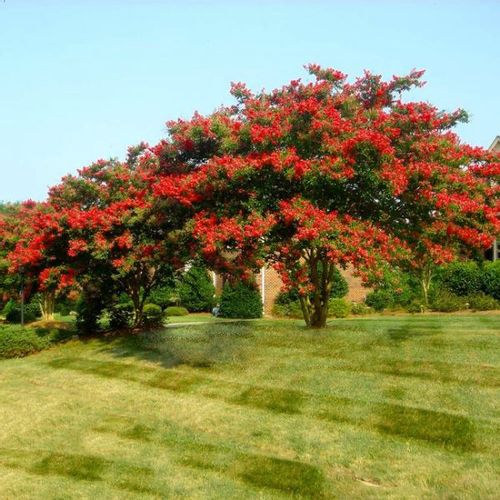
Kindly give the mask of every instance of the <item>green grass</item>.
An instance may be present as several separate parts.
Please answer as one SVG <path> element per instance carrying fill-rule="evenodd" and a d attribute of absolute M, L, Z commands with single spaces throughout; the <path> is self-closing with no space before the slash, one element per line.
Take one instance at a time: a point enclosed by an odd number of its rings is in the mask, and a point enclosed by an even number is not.
<path fill-rule="evenodd" d="M 214 316 L 210 313 L 191 313 L 185 316 L 170 316 L 167 318 L 168 322 L 167 324 L 188 323 L 196 323 L 201 322 L 199 323 L 212 322 L 219 322 L 230 321 L 232 320 L 227 320 L 223 318 L 218 318 Z"/>
<path fill-rule="evenodd" d="M 382 317 L 336 320 L 324 331 L 307 331 L 299 321 L 265 321 L 182 325 L 157 332 L 105 340 L 71 341 L 24 359 L 0 360 L 0 498 L 315 498 L 497 498 L 499 488 L 500 424 L 500 314 L 472 314 Z"/>

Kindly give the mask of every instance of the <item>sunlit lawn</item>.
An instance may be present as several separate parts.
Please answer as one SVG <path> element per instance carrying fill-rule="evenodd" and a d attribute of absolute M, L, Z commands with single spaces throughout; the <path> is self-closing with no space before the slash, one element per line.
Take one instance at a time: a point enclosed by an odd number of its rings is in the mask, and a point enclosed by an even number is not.
<path fill-rule="evenodd" d="M 327 331 L 307 332 L 298 321 L 268 321 L 171 327 L 162 332 L 109 340 L 72 341 L 28 358 L 0 361 L 0 498 L 283 498 L 290 496 L 318 498 L 498 498 L 500 442 L 500 315 L 386 317 L 332 321 Z"/>

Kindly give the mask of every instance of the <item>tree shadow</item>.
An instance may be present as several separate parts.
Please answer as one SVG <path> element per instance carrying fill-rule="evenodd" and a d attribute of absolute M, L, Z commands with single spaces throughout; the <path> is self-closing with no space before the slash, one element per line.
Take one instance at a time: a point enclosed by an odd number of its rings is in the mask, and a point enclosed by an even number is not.
<path fill-rule="evenodd" d="M 241 363 L 245 358 L 252 344 L 251 340 L 254 336 L 252 325 L 248 322 L 234 322 L 222 324 L 211 324 L 181 325 L 160 330 L 145 332 L 113 339 L 113 342 L 103 346 L 103 350 L 117 358 L 125 358 L 132 357 L 156 363 L 166 368 L 172 368 L 184 365 L 194 368 L 214 368 L 218 365 Z"/>

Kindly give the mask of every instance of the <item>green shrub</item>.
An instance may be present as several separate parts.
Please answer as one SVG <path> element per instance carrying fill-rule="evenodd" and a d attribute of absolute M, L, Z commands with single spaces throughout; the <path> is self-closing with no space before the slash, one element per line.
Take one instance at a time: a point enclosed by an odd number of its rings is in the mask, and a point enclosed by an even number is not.
<path fill-rule="evenodd" d="M 178 287 L 179 296 L 182 306 L 186 307 L 191 312 L 210 312 L 214 305 L 214 299 L 215 289 L 212 281 L 206 269 L 198 266 L 192 266 L 183 274 Z"/>
<path fill-rule="evenodd" d="M 5 316 L 6 321 L 10 323 L 21 323 L 21 305 L 11 299 L 4 308 L 3 312 Z M 41 311 L 40 306 L 38 302 L 31 302 L 24 305 L 24 321 L 27 323 L 32 322 L 41 317 Z"/>
<path fill-rule="evenodd" d="M 494 262 L 489 262 L 485 263 L 481 271 L 481 288 L 484 293 L 493 297 L 497 300 L 500 300 L 500 259 Z"/>
<path fill-rule="evenodd" d="M 54 329 L 50 330 L 37 328 L 23 327 L 16 325 L 0 325 L 0 358 L 5 358 L 22 357 L 40 351 L 49 347 L 53 344 L 66 339 L 72 335 L 72 331 L 67 331 Z"/>
<path fill-rule="evenodd" d="M 423 301 L 424 300 L 415 299 L 410 302 L 410 303 L 405 305 L 405 310 L 410 313 L 420 313 L 424 311 L 425 307 Z"/>
<path fill-rule="evenodd" d="M 348 316 L 351 310 L 351 304 L 345 300 L 341 298 L 335 298 L 329 300 L 329 304 L 328 315 L 330 317 L 340 318 L 344 318 Z"/>
<path fill-rule="evenodd" d="M 469 307 L 474 310 L 479 311 L 495 310 L 500 308 L 500 302 L 493 297 L 482 293 L 469 296 L 468 299 Z"/>
<path fill-rule="evenodd" d="M 482 285 L 482 280 L 481 271 L 476 262 L 455 262 L 440 268 L 437 274 L 436 279 L 440 287 L 444 288 L 453 294 L 459 296 L 473 295 L 481 291 Z"/>
<path fill-rule="evenodd" d="M 188 315 L 189 311 L 185 308 L 180 306 L 170 306 L 165 309 L 165 313 L 167 317 L 184 316 Z"/>
<path fill-rule="evenodd" d="M 348 292 L 348 284 L 346 280 L 342 275 L 339 270 L 335 268 L 332 283 L 332 290 L 330 295 L 330 299 L 337 298 L 342 298 L 346 296 Z M 293 288 L 288 291 L 284 292 L 280 292 L 277 296 L 275 300 L 275 304 L 280 305 L 285 305 L 299 301 L 299 294 L 297 289 Z"/>
<path fill-rule="evenodd" d="M 299 294 L 297 289 L 293 288 L 289 290 L 284 292 L 279 292 L 275 299 L 274 305 L 285 305 L 299 301 Z"/>
<path fill-rule="evenodd" d="M 277 317 L 298 318 L 302 318 L 303 314 L 299 300 L 285 304 L 279 304 L 275 303 L 273 309 L 273 315 Z M 329 301 L 328 317 L 344 318 L 344 317 L 348 316 L 351 311 L 351 304 L 344 299 L 336 298 Z M 370 308 L 363 304 L 361 304 L 363 312 L 359 312 L 356 314 L 361 314 L 371 312 Z M 358 312 L 360 310 L 358 306 Z"/>
<path fill-rule="evenodd" d="M 152 290 L 150 294 L 148 299 L 148 303 L 159 305 L 164 311 L 167 307 L 175 305 L 178 300 L 181 300 L 177 296 L 177 291 L 173 287 L 167 286 L 159 287 Z"/>
<path fill-rule="evenodd" d="M 163 312 L 160 306 L 153 304 L 145 304 L 143 310 L 143 326 L 150 328 L 160 327 L 163 326 Z"/>
<path fill-rule="evenodd" d="M 392 293 L 387 290 L 382 289 L 380 290 L 376 290 L 368 293 L 365 299 L 365 303 L 376 311 L 379 312 L 394 305 L 394 298 Z"/>
<path fill-rule="evenodd" d="M 78 333 L 82 335 L 87 335 L 95 333 L 99 330 L 99 324 L 104 308 L 104 302 L 101 294 L 91 295 L 83 292 L 77 302 L 76 311 L 77 314 L 76 319 L 76 325 Z"/>
<path fill-rule="evenodd" d="M 75 300 L 72 300 L 66 297 L 64 298 L 56 300 L 55 311 L 56 312 L 63 316 L 68 316 L 71 312 L 76 310 L 77 304 Z"/>
<path fill-rule="evenodd" d="M 346 296 L 349 290 L 347 280 L 343 276 L 339 270 L 336 267 L 335 269 L 332 282 L 332 289 L 330 295 L 330 299 L 338 298 L 342 298 Z"/>
<path fill-rule="evenodd" d="M 373 313 L 373 309 L 365 304 L 366 303 L 351 303 L 351 313 L 354 315 L 363 315 Z"/>
<path fill-rule="evenodd" d="M 453 312 L 466 309 L 467 307 L 467 298 L 459 296 L 445 290 L 443 290 L 435 296 L 431 305 L 432 310 L 440 312 Z"/>
<path fill-rule="evenodd" d="M 258 318 L 262 317 L 262 304 L 260 292 L 255 285 L 249 284 L 240 281 L 233 284 L 227 282 L 224 287 L 220 302 L 220 317 L 231 318 Z"/>
<path fill-rule="evenodd" d="M 109 325 L 112 330 L 117 330 L 129 328 L 132 324 L 133 319 L 134 315 L 134 308 L 132 302 L 123 302 L 112 305 L 108 310 L 109 314 Z"/>
<path fill-rule="evenodd" d="M 272 312 L 273 316 L 279 317 L 296 318 L 302 318 L 303 315 L 299 300 L 295 301 L 289 302 L 285 304 L 280 304 L 275 302 L 273 308 Z"/>

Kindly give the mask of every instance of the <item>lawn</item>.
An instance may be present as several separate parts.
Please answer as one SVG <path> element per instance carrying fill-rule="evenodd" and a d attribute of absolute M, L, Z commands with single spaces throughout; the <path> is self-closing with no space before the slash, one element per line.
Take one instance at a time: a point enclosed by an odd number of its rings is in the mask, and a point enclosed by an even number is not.
<path fill-rule="evenodd" d="M 307 332 L 298 321 L 262 321 L 240 323 L 182 325 L 159 332 L 104 340 L 71 341 L 27 358 L 0 361 L 0 498 L 284 498 L 292 495 L 309 498 L 498 498 L 500 442 L 500 314 L 407 316 L 336 320 L 325 331 Z"/>

